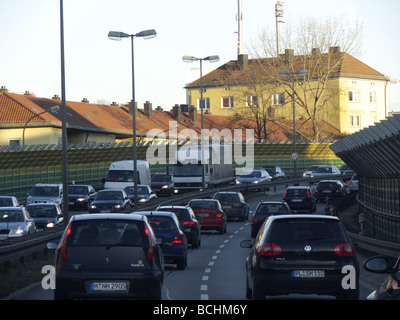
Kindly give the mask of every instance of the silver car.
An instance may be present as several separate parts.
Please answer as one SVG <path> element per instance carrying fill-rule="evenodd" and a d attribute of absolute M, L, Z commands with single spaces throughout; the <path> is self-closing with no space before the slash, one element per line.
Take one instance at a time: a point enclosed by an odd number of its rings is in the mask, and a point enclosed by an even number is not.
<path fill-rule="evenodd" d="M 236 184 L 256 184 L 271 181 L 271 177 L 268 172 L 264 169 L 260 169 L 258 170 L 254 170 L 249 173 L 250 174 L 243 175 L 239 175 L 236 180 Z"/>
<path fill-rule="evenodd" d="M 341 174 L 341 173 L 337 166 L 327 165 L 321 165 L 323 166 L 319 166 L 316 171 L 311 173 L 311 177 L 328 176 L 337 176 Z"/>
<path fill-rule="evenodd" d="M 23 207 L 0 207 L 0 238 L 19 237 L 32 233 L 36 232 L 36 227 L 34 222 L 31 218 L 27 210 Z"/>

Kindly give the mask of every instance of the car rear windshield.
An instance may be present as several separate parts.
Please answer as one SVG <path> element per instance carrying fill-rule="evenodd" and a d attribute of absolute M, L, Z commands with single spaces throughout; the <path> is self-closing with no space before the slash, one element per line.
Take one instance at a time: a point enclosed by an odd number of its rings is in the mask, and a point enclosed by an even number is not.
<path fill-rule="evenodd" d="M 122 220 L 90 220 L 86 221 L 77 221 L 73 222 L 70 235 L 68 238 L 68 246 L 101 246 L 115 244 L 123 244 L 139 246 L 147 245 L 146 239 L 144 231 L 144 225 L 142 221 Z"/>
<path fill-rule="evenodd" d="M 342 226 L 339 221 L 336 220 L 312 218 L 298 218 L 294 219 L 281 219 L 273 221 L 267 236 L 270 241 L 301 241 L 324 240 L 332 240 L 346 242 L 346 236 Z"/>
<path fill-rule="evenodd" d="M 256 216 L 266 216 L 284 214 L 288 214 L 289 212 L 287 207 L 283 204 L 260 204 L 257 209 L 255 213 Z"/>
<path fill-rule="evenodd" d="M 336 189 L 338 186 L 338 184 L 334 182 L 320 182 L 317 187 L 319 189 L 324 189 L 322 188 L 329 189 Z"/>
<path fill-rule="evenodd" d="M 218 209 L 218 207 L 217 202 L 213 201 L 191 201 L 190 203 L 190 207 L 192 208 L 196 208 L 213 209 Z"/>
<path fill-rule="evenodd" d="M 147 218 L 154 231 L 175 231 L 177 230 L 177 226 L 173 219 L 171 217 L 155 216 L 147 216 Z"/>
<path fill-rule="evenodd" d="M 221 202 L 219 203 L 224 203 L 239 202 L 239 196 L 235 194 L 218 194 L 213 197 Z"/>
<path fill-rule="evenodd" d="M 290 196 L 306 196 L 307 194 L 307 190 L 305 189 L 287 189 L 287 194 L 285 195 Z"/>
<path fill-rule="evenodd" d="M 178 217 L 179 221 L 185 221 L 190 220 L 190 218 L 189 213 L 187 209 L 177 208 L 160 208 L 159 211 L 166 211 L 176 213 L 174 214 Z"/>

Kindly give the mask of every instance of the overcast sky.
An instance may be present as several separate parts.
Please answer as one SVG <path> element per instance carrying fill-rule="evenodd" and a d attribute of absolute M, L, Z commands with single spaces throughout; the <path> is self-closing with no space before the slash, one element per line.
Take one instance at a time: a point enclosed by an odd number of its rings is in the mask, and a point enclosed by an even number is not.
<path fill-rule="evenodd" d="M 204 74 L 231 60 L 237 60 L 237 0 L 145 0 L 64 0 L 65 63 L 66 67 L 66 100 L 77 101 L 87 98 L 91 102 L 99 101 L 125 103 L 132 99 L 130 40 L 114 41 L 107 39 L 108 31 L 120 31 L 132 34 L 148 29 L 156 29 L 158 37 L 148 40 L 135 37 L 135 74 L 136 100 L 141 109 L 145 100 L 168 111 L 173 105 L 186 103 L 185 84 L 199 77 L 199 63 L 188 64 L 182 61 L 183 54 L 201 57 L 218 54 L 221 61 L 211 64 L 204 61 Z M 0 85 L 8 88 L 10 92 L 23 93 L 31 90 L 36 96 L 50 98 L 55 94 L 61 95 L 60 38 L 60 0 L 0 0 L 0 38 L 2 42 L 0 53 Z M 295 22 L 301 17 L 326 17 L 330 15 L 337 17 L 346 14 L 352 19 L 358 19 L 364 26 L 363 55 L 356 57 L 378 71 L 395 79 L 400 79 L 400 43 L 399 39 L 400 21 L 400 0 L 285 0 L 284 4 L 285 12 L 283 20 Z M 242 0 L 244 52 L 251 41 L 255 40 L 262 29 L 275 30 L 275 0 Z M 400 84 L 388 84 L 388 95 L 389 111 L 394 108 L 400 111 Z"/>

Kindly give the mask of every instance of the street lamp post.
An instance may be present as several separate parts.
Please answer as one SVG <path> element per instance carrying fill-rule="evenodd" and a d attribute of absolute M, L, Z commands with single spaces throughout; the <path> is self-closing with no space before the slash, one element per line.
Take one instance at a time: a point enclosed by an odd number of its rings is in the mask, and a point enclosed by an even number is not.
<path fill-rule="evenodd" d="M 54 105 L 56 106 L 53 106 L 49 109 L 42 112 L 34 115 L 30 118 L 27 121 L 24 126 L 23 130 L 22 141 L 22 145 L 25 145 L 25 131 L 28 124 L 32 119 L 38 116 L 48 112 L 52 113 L 56 113 L 60 108 L 58 105 Z"/>
<path fill-rule="evenodd" d="M 205 179 L 204 152 L 204 135 L 203 131 L 204 126 L 203 113 L 204 106 L 203 95 L 203 89 L 202 68 L 202 61 L 217 62 L 219 61 L 219 57 L 218 55 L 214 55 L 212 56 L 208 56 L 204 58 L 199 58 L 192 56 L 183 56 L 183 61 L 186 62 L 200 61 L 200 92 L 201 98 L 200 98 L 201 120 L 201 154 L 202 176 L 202 190 L 204 191 L 206 186 L 205 183 Z"/>
<path fill-rule="evenodd" d="M 142 37 L 146 39 L 154 38 L 157 34 L 155 29 L 145 30 L 135 34 L 128 34 L 121 32 L 114 31 L 110 31 L 108 34 L 109 39 L 114 40 L 121 40 L 122 38 L 126 38 L 131 37 L 131 49 L 132 71 L 132 105 L 133 127 L 133 162 L 134 168 L 133 172 L 134 178 L 133 176 L 134 184 L 134 210 L 137 210 L 138 206 L 137 205 L 138 190 L 137 171 L 137 161 L 136 138 L 136 117 L 135 94 L 134 67 L 134 37 Z"/>
<path fill-rule="evenodd" d="M 304 75 L 308 73 L 308 71 L 306 70 L 300 70 L 295 72 L 283 71 L 278 71 L 279 76 L 284 76 L 291 75 L 292 77 L 292 93 L 293 113 L 293 155 L 297 154 L 296 153 L 296 146 L 295 117 L 295 94 L 294 79 L 294 75 Z M 296 161 L 298 159 L 293 159 L 294 163 L 294 174 L 295 178 L 297 174 L 297 166 Z"/>

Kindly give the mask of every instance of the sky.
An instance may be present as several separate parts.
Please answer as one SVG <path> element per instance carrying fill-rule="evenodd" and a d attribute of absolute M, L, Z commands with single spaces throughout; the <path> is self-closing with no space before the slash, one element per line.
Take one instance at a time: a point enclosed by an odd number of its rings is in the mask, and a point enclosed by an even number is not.
<path fill-rule="evenodd" d="M 185 54 L 201 58 L 219 54 L 220 60 L 216 63 L 203 62 L 203 75 L 229 61 L 237 59 L 237 24 L 238 0 L 111 0 L 63 0 L 64 24 L 66 101 L 80 101 L 85 97 L 92 103 L 113 103 L 123 104 L 132 100 L 131 40 L 127 38 L 120 41 L 110 40 L 107 36 L 109 31 L 121 31 L 132 35 L 147 29 L 155 29 L 158 35 L 152 39 L 134 38 L 134 57 L 135 97 L 140 109 L 147 100 L 151 102 L 154 108 L 159 106 L 168 111 L 176 104 L 186 104 L 185 84 L 200 78 L 199 62 L 186 63 L 181 60 Z M 60 0 L 0 0 L 0 86 L 5 86 L 10 92 L 21 93 L 29 91 L 40 97 L 50 98 L 56 94 L 61 96 Z M 362 23 L 364 28 L 363 54 L 356 57 L 371 67 L 393 79 L 400 79 L 400 43 L 399 39 L 400 23 L 400 0 L 284 0 L 284 21 L 296 22 L 300 17 L 340 17 L 344 14 Z M 275 0 L 242 0 L 243 24 L 243 53 L 248 53 L 246 47 L 256 40 L 262 29 L 275 30 Z M 388 85 L 388 110 L 400 111 L 400 83 Z M 281 24 L 281 32 L 286 24 Z"/>

